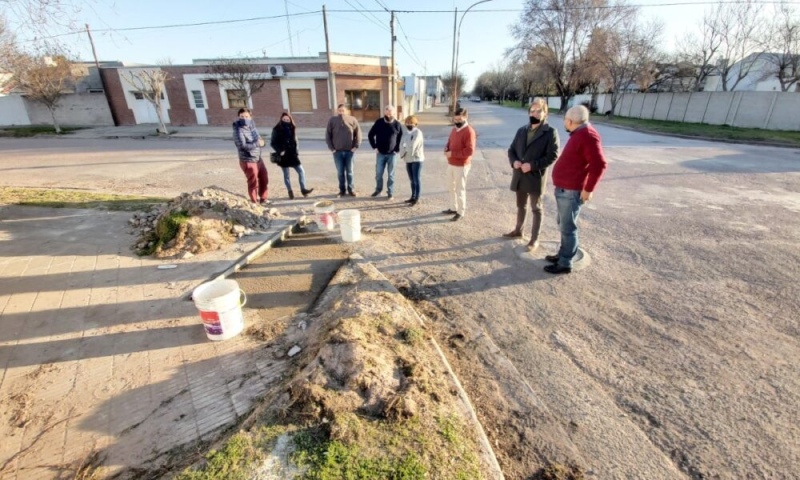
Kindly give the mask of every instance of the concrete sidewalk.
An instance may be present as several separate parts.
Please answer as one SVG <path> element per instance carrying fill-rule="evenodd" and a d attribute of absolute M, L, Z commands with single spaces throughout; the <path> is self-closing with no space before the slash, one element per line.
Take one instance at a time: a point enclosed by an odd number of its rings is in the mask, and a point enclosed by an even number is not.
<path fill-rule="evenodd" d="M 129 213 L 9 206 L 0 206 L 0 351 L 0 475 L 1 479 L 72 478 L 78 465 L 94 457 L 104 465 L 103 477 L 127 468 L 158 468 L 176 448 L 215 436 L 218 431 L 235 423 L 280 374 L 285 360 L 268 357 L 258 343 L 243 335 L 221 343 L 208 341 L 193 303 L 181 299 L 191 290 L 294 221 L 276 221 L 268 234 L 251 237 L 226 249 L 185 260 L 169 261 L 137 257 L 129 250 L 134 237 L 127 233 Z M 158 269 L 159 264 L 177 264 L 175 269 Z"/>
<path fill-rule="evenodd" d="M 82 129 L 60 138 L 103 139 L 134 138 L 139 139 L 211 139 L 232 141 L 232 130 L 230 126 L 175 126 L 169 125 L 170 136 L 160 137 L 157 132 L 157 125 L 147 124 L 148 125 L 95 127 Z M 416 115 L 421 126 L 450 126 L 450 118 L 446 116 L 448 106 L 436 106 Z M 316 128 L 298 127 L 298 140 L 325 140 L 325 128 Z M 372 126 L 373 122 L 362 122 L 361 127 L 365 142 L 367 133 Z M 270 133 L 272 126 L 263 126 L 258 126 L 261 133 L 266 136 Z"/>

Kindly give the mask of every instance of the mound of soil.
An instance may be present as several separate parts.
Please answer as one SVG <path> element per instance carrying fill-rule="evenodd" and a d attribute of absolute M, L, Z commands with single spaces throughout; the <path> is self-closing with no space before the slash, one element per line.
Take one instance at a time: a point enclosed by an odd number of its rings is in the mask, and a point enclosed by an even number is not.
<path fill-rule="evenodd" d="M 242 196 L 215 186 L 211 186 L 189 193 L 184 193 L 168 202 L 156 206 L 148 212 L 135 214 L 128 222 L 133 228 L 132 233 L 138 237 L 133 248 L 140 255 L 153 255 L 159 258 L 184 258 L 208 251 L 216 250 L 246 235 L 262 233 L 268 230 L 273 218 L 282 217 L 276 209 L 263 207 Z"/>

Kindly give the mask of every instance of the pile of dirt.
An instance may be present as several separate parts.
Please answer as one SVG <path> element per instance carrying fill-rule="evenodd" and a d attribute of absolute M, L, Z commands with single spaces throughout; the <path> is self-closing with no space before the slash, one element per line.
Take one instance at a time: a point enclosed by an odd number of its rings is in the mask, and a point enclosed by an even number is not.
<path fill-rule="evenodd" d="M 242 424 L 242 430 L 227 442 L 253 445 L 258 452 L 243 478 L 258 478 L 264 480 L 295 478 L 496 478 L 466 404 L 460 394 L 422 321 L 411 305 L 369 264 L 351 261 L 340 269 L 312 312 L 295 317 L 286 333 L 270 346 L 283 359 L 289 358 L 296 369 L 265 399 L 263 405 Z M 204 470 L 209 478 L 224 466 L 209 461 L 186 472 L 181 478 L 195 478 L 189 472 Z M 227 444 L 214 451 L 230 451 Z"/>
<path fill-rule="evenodd" d="M 276 209 L 263 207 L 250 201 L 244 197 L 215 186 L 211 186 L 189 193 L 184 193 L 168 202 L 154 207 L 148 212 L 135 214 L 128 222 L 133 228 L 132 233 L 138 237 L 132 248 L 140 255 L 153 255 L 160 258 L 185 258 L 201 253 L 218 249 L 244 236 L 266 232 L 270 226 L 273 218 L 282 217 Z"/>

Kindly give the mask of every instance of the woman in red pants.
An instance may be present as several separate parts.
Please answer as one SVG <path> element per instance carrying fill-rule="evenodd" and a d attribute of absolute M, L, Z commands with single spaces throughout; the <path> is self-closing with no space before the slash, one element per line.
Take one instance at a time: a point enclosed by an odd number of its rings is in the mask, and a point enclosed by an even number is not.
<path fill-rule="evenodd" d="M 268 175 L 266 167 L 261 157 L 261 148 L 266 143 L 259 134 L 251 117 L 251 111 L 247 108 L 241 108 L 238 112 L 239 119 L 233 123 L 233 136 L 238 152 L 239 164 L 247 179 L 249 197 L 252 202 L 267 205 L 272 203 L 268 200 Z"/>

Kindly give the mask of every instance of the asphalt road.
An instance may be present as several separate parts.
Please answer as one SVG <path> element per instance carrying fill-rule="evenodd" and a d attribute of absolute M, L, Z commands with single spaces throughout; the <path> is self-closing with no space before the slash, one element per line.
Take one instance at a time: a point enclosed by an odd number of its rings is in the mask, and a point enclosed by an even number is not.
<path fill-rule="evenodd" d="M 574 461 L 586 468 L 589 478 L 792 478 L 800 468 L 800 369 L 796 363 L 800 355 L 800 246 L 800 150 L 707 142 L 650 135 L 600 126 L 610 166 L 594 197 L 581 214 L 581 242 L 593 259 L 589 269 L 553 278 L 540 270 L 544 263 L 519 259 L 519 247 L 499 236 L 513 227 L 514 203 L 505 151 L 517 127 L 527 121 L 525 112 L 484 104 L 468 104 L 480 142 L 468 183 L 467 219 L 453 224 L 437 213 L 448 206 L 444 186 L 445 163 L 441 151 L 446 128 L 428 128 L 421 204 L 411 209 L 400 203 L 410 191 L 402 164 L 398 169 L 395 202 L 366 197 L 373 189 L 373 158 L 363 147 L 356 159 L 356 186 L 362 196 L 337 203 L 337 208 L 359 208 L 364 226 L 384 228 L 385 234 L 366 237 L 357 247 L 399 286 L 410 286 L 443 314 L 431 328 L 446 341 L 456 332 L 473 348 L 453 348 L 451 353 L 509 478 L 527 478 L 542 460 Z M 243 193 L 244 182 L 228 141 L 90 140 L 34 138 L 0 140 L 0 185 L 82 188 L 130 193 L 171 195 L 213 184 Z M 309 184 L 322 196 L 337 192 L 332 162 L 321 141 L 301 144 Z M 553 199 L 548 194 L 543 234 L 546 248 L 554 249 L 557 241 Z M 311 200 L 277 203 L 288 214 L 310 208 Z M 285 196 L 277 170 L 271 168 L 273 199 Z M 568 138 L 555 115 L 550 123 L 559 126 L 563 144 Z M 484 350 L 480 342 L 488 342 L 497 348 Z"/>

